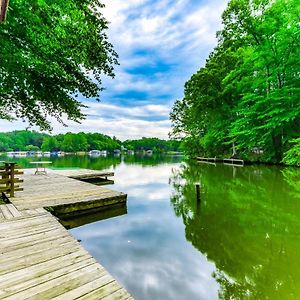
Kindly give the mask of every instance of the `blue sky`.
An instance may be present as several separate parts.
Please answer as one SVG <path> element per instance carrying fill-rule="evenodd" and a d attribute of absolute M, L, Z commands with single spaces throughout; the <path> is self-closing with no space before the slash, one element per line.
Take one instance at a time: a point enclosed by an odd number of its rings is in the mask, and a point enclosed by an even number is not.
<path fill-rule="evenodd" d="M 209 53 L 216 44 L 215 32 L 221 28 L 221 15 L 227 4 L 228 0 L 102 0 L 106 7 L 102 11 L 110 23 L 108 35 L 119 56 L 120 65 L 115 68 L 116 79 L 103 78 L 103 84 L 106 89 L 101 95 L 101 103 L 83 99 L 83 102 L 90 107 L 84 111 L 89 116 L 81 124 L 66 122 L 69 126 L 64 128 L 54 120 L 52 124 L 55 133 L 71 131 L 101 132 L 110 135 L 114 135 L 122 140 L 129 138 L 139 138 L 143 136 L 155 136 L 166 139 L 170 129 L 169 112 L 175 100 L 183 97 L 184 82 L 203 65 Z M 22 129 L 26 128 L 26 123 L 20 122 L 10 123 L 6 121 L 0 120 L 1 131 L 8 131 L 14 129 Z"/>

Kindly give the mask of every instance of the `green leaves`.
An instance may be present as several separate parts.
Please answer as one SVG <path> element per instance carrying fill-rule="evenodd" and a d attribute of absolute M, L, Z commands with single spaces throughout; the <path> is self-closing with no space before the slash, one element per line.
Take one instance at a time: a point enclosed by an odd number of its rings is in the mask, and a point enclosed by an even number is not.
<path fill-rule="evenodd" d="M 290 149 L 285 153 L 283 160 L 283 162 L 289 165 L 295 165 L 300 166 L 300 138 L 292 140 L 290 142 L 291 146 L 292 145 Z"/>
<path fill-rule="evenodd" d="M 76 94 L 80 94 L 86 97 L 98 97 L 101 90 L 101 78 L 103 74 L 113 77 L 113 65 L 117 63 L 117 56 L 107 38 L 105 31 L 107 27 L 107 22 L 99 12 L 102 5 L 99 1 L 83 0 L 67 1 L 23 0 L 11 1 L 7 22 L 0 24 L 0 96 L 1 118 L 11 115 L 29 120 L 30 124 L 39 126 L 43 129 L 50 129 L 50 125 L 47 119 L 51 116 L 57 118 L 61 123 L 63 115 L 74 121 L 79 121 L 85 117 L 81 111 L 82 105 L 76 98 Z"/>

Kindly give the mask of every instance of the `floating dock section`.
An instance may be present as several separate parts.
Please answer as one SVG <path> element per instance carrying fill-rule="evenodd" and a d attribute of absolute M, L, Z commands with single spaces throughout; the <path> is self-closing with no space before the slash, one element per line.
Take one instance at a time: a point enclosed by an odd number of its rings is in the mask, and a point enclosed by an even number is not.
<path fill-rule="evenodd" d="M 200 161 L 207 162 L 211 162 L 216 163 L 214 162 L 219 162 L 219 161 L 216 157 L 212 158 L 201 157 L 197 157 L 197 160 Z"/>
<path fill-rule="evenodd" d="M 244 160 L 236 159 L 223 159 L 224 164 L 238 166 L 244 166 Z"/>
<path fill-rule="evenodd" d="M 236 159 L 220 159 L 215 157 L 213 158 L 199 157 L 195 158 L 200 162 L 208 163 L 211 164 L 216 165 L 216 163 L 223 163 L 227 165 L 240 166 L 244 166 L 244 160 Z"/>
<path fill-rule="evenodd" d="M 0 299 L 108 299 L 133 299 L 129 293 L 97 262 L 50 212 L 44 208 L 53 209 L 59 208 L 67 214 L 79 212 L 89 212 L 95 209 L 101 209 L 116 205 L 125 205 L 127 195 L 122 193 L 71 178 L 62 174 L 55 173 L 50 171 L 47 175 L 33 175 L 34 170 L 27 170 L 23 176 L 24 184 L 23 183 L 24 192 L 17 192 L 15 198 L 10 198 L 11 203 L 0 205 Z M 124 209 L 120 213 L 124 213 Z"/>

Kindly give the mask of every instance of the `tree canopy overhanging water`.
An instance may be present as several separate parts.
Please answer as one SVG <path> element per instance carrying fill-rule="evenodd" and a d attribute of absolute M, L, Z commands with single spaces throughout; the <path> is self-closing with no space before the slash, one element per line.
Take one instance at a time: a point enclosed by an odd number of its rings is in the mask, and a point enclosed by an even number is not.
<path fill-rule="evenodd" d="M 248 160 L 280 163 L 283 159 L 286 164 L 300 165 L 300 79 L 299 75 L 300 65 L 300 35 L 299 16 L 300 8 L 298 0 L 260 0 L 256 1 L 242 0 L 231 0 L 222 16 L 223 26 L 222 30 L 217 33 L 218 44 L 207 60 L 205 65 L 186 82 L 183 99 L 175 102 L 171 114 L 171 118 L 173 126 L 173 135 L 184 137 L 186 152 L 211 156 L 233 155 Z"/>

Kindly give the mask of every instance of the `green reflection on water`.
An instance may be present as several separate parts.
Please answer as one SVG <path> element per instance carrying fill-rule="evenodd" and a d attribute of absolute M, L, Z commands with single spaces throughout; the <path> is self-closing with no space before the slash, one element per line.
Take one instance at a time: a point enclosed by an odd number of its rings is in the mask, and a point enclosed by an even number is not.
<path fill-rule="evenodd" d="M 186 238 L 200 251 L 216 264 L 216 270 L 213 275 L 220 284 L 219 298 L 228 299 L 300 299 L 300 197 L 300 169 L 262 166 L 235 167 L 220 165 L 216 166 L 192 162 L 181 166 L 179 170 L 173 170 L 171 181 L 174 191 L 171 199 L 176 215 L 181 217 L 185 225 Z M 195 183 L 201 183 L 201 198 L 198 204 L 196 198 Z"/>
<path fill-rule="evenodd" d="M 162 163 L 173 163 L 181 161 L 182 157 L 180 156 L 163 155 L 157 154 L 151 155 L 109 155 L 105 157 L 102 156 L 98 157 L 91 157 L 87 155 L 68 155 L 60 157 L 30 157 L 14 158 L 8 157 L 4 155 L 0 155 L 0 161 L 7 161 L 9 162 L 14 161 L 18 163 L 21 167 L 26 168 L 31 168 L 35 167 L 29 162 L 38 161 L 52 161 L 50 168 L 65 168 L 63 169 L 82 168 L 100 170 L 110 168 L 110 167 L 114 168 L 121 163 L 142 165 L 147 166 L 153 166 L 158 165 Z"/>

